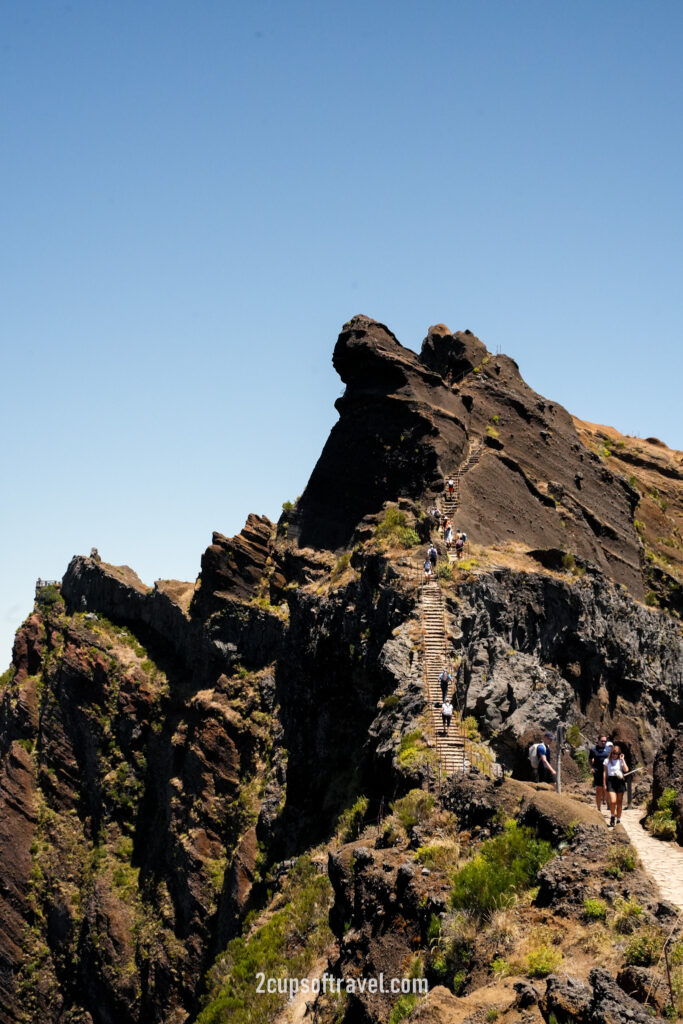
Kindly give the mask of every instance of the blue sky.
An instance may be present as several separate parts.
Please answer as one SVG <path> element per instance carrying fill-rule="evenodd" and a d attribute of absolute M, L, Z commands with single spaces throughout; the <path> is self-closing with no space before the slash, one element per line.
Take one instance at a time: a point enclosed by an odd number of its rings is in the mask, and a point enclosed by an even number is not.
<path fill-rule="evenodd" d="M 194 578 L 213 529 L 232 535 L 250 510 L 277 518 L 282 502 L 300 494 L 336 416 L 332 403 L 342 389 L 329 360 L 342 322 L 359 311 L 387 323 L 404 344 L 417 349 L 432 322 L 469 330 L 517 359 L 528 383 L 578 415 L 683 448 L 679 400 L 681 367 L 683 6 L 676 2 L 519 0 L 268 3 L 73 0 L 69 3 L 0 2 L 1 284 L 1 463 L 0 664 L 8 663 L 13 633 L 30 609 L 35 578 L 61 576 L 71 556 L 97 545 L 105 560 L 132 565 L 147 583 L 159 577 Z"/>

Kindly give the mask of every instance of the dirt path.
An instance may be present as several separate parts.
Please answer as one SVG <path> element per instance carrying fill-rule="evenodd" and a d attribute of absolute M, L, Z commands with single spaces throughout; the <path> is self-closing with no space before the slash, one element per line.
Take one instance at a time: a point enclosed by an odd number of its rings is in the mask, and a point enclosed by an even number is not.
<path fill-rule="evenodd" d="M 631 843 L 636 850 L 644 868 L 658 885 L 663 899 L 674 904 L 683 911 L 683 849 L 674 842 L 661 841 L 651 836 L 639 823 L 644 814 L 641 807 L 623 811 L 621 823 Z"/>

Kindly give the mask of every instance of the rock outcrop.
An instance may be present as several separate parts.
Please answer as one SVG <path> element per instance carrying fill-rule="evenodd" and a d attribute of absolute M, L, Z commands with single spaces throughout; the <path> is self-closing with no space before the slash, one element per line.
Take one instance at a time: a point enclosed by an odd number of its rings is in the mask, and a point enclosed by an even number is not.
<path fill-rule="evenodd" d="M 621 865 L 623 837 L 607 839 L 597 809 L 529 784 L 526 748 L 538 729 L 572 721 L 586 742 L 604 728 L 655 776 L 655 794 L 683 778 L 678 758 L 683 687 L 679 590 L 680 459 L 659 442 L 606 441 L 526 386 L 513 359 L 492 355 L 475 335 L 432 326 L 418 355 L 402 346 L 386 326 L 357 316 L 342 329 L 332 359 L 347 389 L 336 405 L 340 415 L 301 498 L 275 525 L 253 514 L 235 538 L 214 533 L 197 582 L 159 581 L 149 588 L 129 567 L 108 565 L 97 553 L 71 560 L 60 587 L 38 588 L 35 610 L 17 633 L 12 666 L 0 683 L 0 1024 L 127 1024 L 219 1021 L 246 1011 L 229 974 L 263 928 L 273 953 L 313 974 L 324 969 L 351 977 L 427 972 L 433 990 L 415 1018 L 434 1023 L 477 1018 L 477 993 L 487 988 L 487 1008 L 511 1012 L 508 1019 L 640 1020 L 641 1009 L 623 990 L 639 995 L 644 977 L 613 956 L 623 987 L 604 971 L 571 980 L 524 981 L 513 958 L 510 934 L 567 940 L 566 917 L 580 930 L 586 898 L 604 902 L 605 915 L 616 915 L 623 895 L 638 903 L 644 926 L 657 930 L 658 896 L 632 862 L 618 888 L 598 865 L 604 845 Z M 443 572 L 444 637 L 460 706 L 501 764 L 519 778 L 492 781 L 474 769 L 462 778 L 442 778 L 425 704 L 418 543 L 438 537 L 426 510 L 443 499 L 444 479 L 461 468 L 457 522 L 477 544 L 477 557 Z M 537 871 L 535 897 L 519 904 L 520 925 L 452 910 L 450 899 L 453 866 L 505 831 L 505 817 L 552 845 L 555 856 Z M 387 993 L 358 992 L 345 1003 L 315 1001 L 320 1024 L 386 1024 L 397 1004 Z M 399 802 L 413 787 L 431 787 L 433 807 L 418 821 L 399 813 Z M 568 786 L 581 795 L 578 766 L 564 755 Z M 309 929 L 317 936 L 314 961 L 298 959 Z M 491 985 L 494 960 L 507 964 L 505 983 Z M 306 896 L 293 911 L 296 879 Z"/>
<path fill-rule="evenodd" d="M 468 334 L 450 334 L 443 325 L 430 329 L 419 356 L 402 346 L 387 327 L 361 315 L 346 323 L 335 348 L 333 362 L 347 389 L 336 405 L 340 414 L 290 522 L 289 536 L 295 536 L 301 545 L 335 549 L 348 545 L 361 519 L 400 497 L 421 501 L 425 508 L 443 492 L 444 480 L 464 463 L 471 441 L 486 444 L 481 462 L 463 478 L 462 509 L 458 511 L 458 525 L 485 544 L 522 540 L 530 548 L 555 548 L 574 553 L 642 599 L 641 546 L 632 518 L 639 497 L 626 479 L 611 472 L 596 453 L 583 445 L 567 411 L 537 394 L 522 381 L 517 364 L 507 356 L 491 356 L 481 341 Z"/>

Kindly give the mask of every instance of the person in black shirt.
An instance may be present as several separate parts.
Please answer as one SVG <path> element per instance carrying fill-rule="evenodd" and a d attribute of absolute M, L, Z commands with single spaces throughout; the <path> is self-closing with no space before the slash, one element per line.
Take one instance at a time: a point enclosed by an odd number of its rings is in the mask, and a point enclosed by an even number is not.
<path fill-rule="evenodd" d="M 604 776 L 604 762 L 608 758 L 610 750 L 613 745 L 604 734 L 599 736 L 598 741 L 590 750 L 589 757 L 589 762 L 593 771 L 593 784 L 595 788 L 595 796 L 597 809 L 601 811 L 602 805 L 605 801 Z"/>

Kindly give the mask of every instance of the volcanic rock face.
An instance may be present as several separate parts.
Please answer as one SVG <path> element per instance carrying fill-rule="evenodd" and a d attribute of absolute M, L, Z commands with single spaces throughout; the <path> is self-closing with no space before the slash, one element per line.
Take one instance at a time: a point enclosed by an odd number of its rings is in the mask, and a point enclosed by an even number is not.
<path fill-rule="evenodd" d="M 501 762 L 521 776 L 528 768 L 525 751 L 537 729 L 572 720 L 587 738 L 605 728 L 649 768 L 655 760 L 659 789 L 682 776 L 672 732 L 682 723 L 683 664 L 676 607 L 680 459 L 657 442 L 619 447 L 621 462 L 639 475 L 629 482 L 589 428 L 528 388 L 511 358 L 490 355 L 474 335 L 433 326 L 418 355 L 402 347 L 386 326 L 356 316 L 339 335 L 333 361 L 347 389 L 337 405 L 340 415 L 301 499 L 276 528 L 264 517 L 252 515 L 236 538 L 214 533 L 197 584 L 164 580 L 148 588 L 130 568 L 77 555 L 59 587 L 39 590 L 35 610 L 17 634 L 12 668 L 0 680 L 0 1024 L 148 1024 L 181 1024 L 198 1016 L 202 991 L 220 987 L 225 964 L 210 967 L 253 910 L 278 913 L 278 884 L 298 855 L 333 836 L 339 815 L 364 793 L 376 817 L 410 788 L 434 781 L 425 729 L 420 610 L 412 530 L 393 549 L 374 529 L 389 502 L 427 539 L 426 509 L 443 497 L 444 478 L 464 467 L 457 520 L 489 560 L 443 584 L 446 642 L 460 700 Z M 332 913 L 337 967 L 356 974 L 401 974 L 413 955 L 428 948 L 437 918 L 448 910 L 448 873 L 420 869 L 413 852 L 424 840 L 418 828 L 402 842 L 384 834 L 331 851 L 327 868 L 336 899 Z M 500 806 L 557 845 L 577 815 L 516 780 L 494 787 L 480 777 L 441 793 L 441 810 L 462 823 L 456 846 L 493 832 Z M 591 809 L 567 856 L 546 868 L 534 920 L 556 910 L 553 890 L 571 891 L 573 912 L 580 916 L 583 893 L 603 891 L 585 879 L 601 841 L 598 813 Z M 575 990 L 552 983 L 542 1009 L 576 997 L 582 1012 L 612 1013 L 621 998 L 608 978 L 597 976 Z M 392 1012 L 391 999 L 352 999 L 345 1021 L 385 1022 Z M 424 1006 L 425 1020 L 448 1020 L 457 998 L 441 986 Z M 648 885 L 631 879 L 623 886 L 653 915 Z M 411 762 L 411 738 L 422 737 L 426 761 Z M 480 981 L 497 951 L 490 945 L 479 958 Z M 539 998 L 529 984 L 518 996 L 520 1008 Z"/>
<path fill-rule="evenodd" d="M 585 575 L 572 585 L 549 576 L 497 570 L 462 586 L 452 607 L 457 647 L 463 652 L 456 683 L 466 711 L 474 715 L 487 735 L 495 734 L 497 751 L 510 768 L 523 769 L 529 728 L 540 730 L 573 719 L 590 731 L 601 728 L 627 747 L 632 763 L 651 762 L 670 725 L 681 720 L 680 698 L 683 687 L 683 658 L 679 622 L 651 612 L 631 599 L 621 588 L 609 587 L 601 577 Z M 633 730 L 633 715 L 641 717 L 641 730 Z"/>
<path fill-rule="evenodd" d="M 421 501 L 425 508 L 441 495 L 445 478 L 456 473 L 465 460 L 470 444 L 484 443 L 482 459 L 463 478 L 457 526 L 485 545 L 521 539 L 530 548 L 570 550 L 642 598 L 641 545 L 632 521 L 637 494 L 623 478 L 614 476 L 595 453 L 582 445 L 571 418 L 561 406 L 543 399 L 525 384 L 513 359 L 488 354 L 483 343 L 470 334 L 450 334 L 443 324 L 430 330 L 419 356 L 403 347 L 386 327 L 366 317 L 355 317 L 343 328 L 334 351 L 334 364 L 347 389 L 336 405 L 340 415 L 298 505 L 290 533 L 301 545 L 336 549 L 349 543 L 360 520 L 400 497 Z"/>

